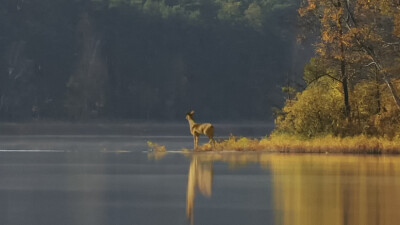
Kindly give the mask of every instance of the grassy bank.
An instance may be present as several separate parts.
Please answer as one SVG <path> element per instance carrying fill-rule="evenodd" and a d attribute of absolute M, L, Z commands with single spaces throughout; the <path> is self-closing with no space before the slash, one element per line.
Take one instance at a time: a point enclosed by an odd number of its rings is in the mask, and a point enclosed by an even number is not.
<path fill-rule="evenodd" d="M 361 154 L 365 153 L 372 154 L 400 154 L 400 140 L 398 139 L 389 140 L 384 138 L 380 138 L 361 136 L 341 138 L 338 137 L 328 136 L 310 139 L 302 139 L 297 137 L 286 135 L 275 135 L 270 137 L 261 139 L 254 139 L 243 137 L 230 137 L 229 139 L 217 141 L 217 142 L 214 148 L 207 144 L 200 146 L 196 151 L 258 151 L 278 152 L 287 153 L 344 153 Z"/>

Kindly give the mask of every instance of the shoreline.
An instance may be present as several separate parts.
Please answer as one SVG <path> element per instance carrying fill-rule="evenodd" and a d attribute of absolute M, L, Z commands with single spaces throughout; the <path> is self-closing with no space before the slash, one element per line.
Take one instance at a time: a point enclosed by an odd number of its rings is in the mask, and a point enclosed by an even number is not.
<path fill-rule="evenodd" d="M 214 148 L 207 144 L 201 146 L 193 152 L 205 152 L 209 151 L 216 152 L 228 151 L 245 152 L 260 152 L 283 153 L 295 153 L 300 154 L 304 153 L 319 154 L 355 154 L 359 155 L 363 154 L 374 155 L 396 155 L 400 154 L 400 140 L 396 139 L 388 140 L 390 139 L 372 137 L 360 136 L 340 138 L 336 137 L 328 136 L 310 139 L 302 139 L 287 135 L 274 135 L 267 138 L 255 139 L 244 137 L 231 137 L 228 139 L 218 142 Z"/>

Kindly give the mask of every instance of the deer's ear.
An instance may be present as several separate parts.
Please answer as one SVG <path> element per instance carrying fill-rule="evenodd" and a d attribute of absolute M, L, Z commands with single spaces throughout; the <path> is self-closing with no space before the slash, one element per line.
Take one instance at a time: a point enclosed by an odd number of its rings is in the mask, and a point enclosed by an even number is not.
<path fill-rule="evenodd" d="M 194 115 L 195 111 L 193 109 L 190 113 L 190 115 Z"/>

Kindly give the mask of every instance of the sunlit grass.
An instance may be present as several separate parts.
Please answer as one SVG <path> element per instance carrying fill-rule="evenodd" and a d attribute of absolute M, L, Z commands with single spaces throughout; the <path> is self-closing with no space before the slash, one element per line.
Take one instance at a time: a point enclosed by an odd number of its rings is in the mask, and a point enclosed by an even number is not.
<path fill-rule="evenodd" d="M 150 142 L 152 141 L 147 141 L 147 144 L 151 151 L 156 152 L 166 152 L 166 147 L 164 145 L 160 145 L 156 143 Z"/>
<path fill-rule="evenodd" d="M 400 139 L 396 138 L 391 140 L 384 138 L 362 136 L 348 137 L 343 138 L 331 136 L 327 136 L 316 138 L 306 139 L 290 135 L 280 134 L 260 139 L 252 138 L 231 136 L 227 139 L 218 140 L 214 147 L 209 144 L 200 145 L 194 152 L 200 152 L 213 151 L 217 152 L 226 151 L 262 151 L 269 152 L 292 153 L 343 153 L 362 154 L 366 153 L 371 154 L 400 154 Z M 164 153 L 167 151 L 165 146 L 156 144 L 148 141 L 149 148 L 155 153 Z M 187 153 L 193 151 L 189 149 L 183 148 L 182 152 Z"/>
<path fill-rule="evenodd" d="M 148 158 L 150 159 L 159 160 L 163 158 L 167 153 L 166 147 L 164 145 L 160 145 L 156 143 L 154 143 L 150 141 L 148 141 L 147 144 L 150 150 L 149 155 L 148 153 Z"/>
<path fill-rule="evenodd" d="M 357 154 L 361 153 L 380 154 L 396 154 L 400 153 L 400 140 L 396 139 L 390 140 L 383 138 L 360 136 L 343 138 L 331 136 L 327 136 L 310 139 L 304 139 L 299 137 L 288 135 L 273 135 L 269 137 L 260 139 L 255 139 L 243 137 L 238 138 L 233 136 L 225 140 L 219 140 L 213 149 L 211 145 L 207 144 L 201 146 L 194 151 L 263 151 L 289 153 L 350 153 Z"/>

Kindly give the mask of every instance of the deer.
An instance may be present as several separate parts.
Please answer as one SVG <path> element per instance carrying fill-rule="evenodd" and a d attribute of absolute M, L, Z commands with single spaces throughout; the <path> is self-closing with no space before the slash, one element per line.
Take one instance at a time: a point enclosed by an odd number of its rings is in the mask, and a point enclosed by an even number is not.
<path fill-rule="evenodd" d="M 214 135 L 214 128 L 212 124 L 208 123 L 196 123 L 193 119 L 194 112 L 193 110 L 190 112 L 186 113 L 186 120 L 187 120 L 189 124 L 190 132 L 193 136 L 194 140 L 194 149 L 197 149 L 198 145 L 198 141 L 199 135 L 203 134 L 209 137 L 209 142 L 214 148 L 215 144 L 215 141 L 213 137 Z"/>

